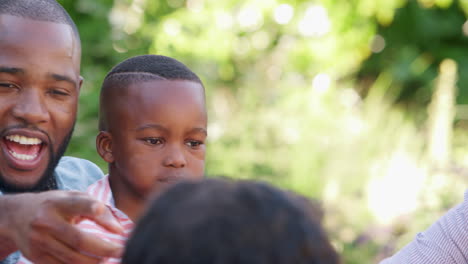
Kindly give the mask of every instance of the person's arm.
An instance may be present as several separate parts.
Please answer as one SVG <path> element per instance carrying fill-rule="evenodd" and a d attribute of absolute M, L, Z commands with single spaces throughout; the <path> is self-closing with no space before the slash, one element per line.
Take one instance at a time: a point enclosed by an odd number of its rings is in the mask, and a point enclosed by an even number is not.
<path fill-rule="evenodd" d="M 102 240 L 93 235 L 79 230 L 74 224 L 84 218 L 90 219 L 112 232 L 121 233 L 122 229 L 109 210 L 104 204 L 95 200 L 84 193 L 67 191 L 50 191 L 36 194 L 31 193 L 0 196 L 0 259 L 17 250 L 30 260 L 37 264 L 45 263 L 49 264 L 60 263 L 99 263 L 99 259 L 103 257 L 120 257 L 122 247 Z M 85 252 L 90 254 L 81 254 Z"/>
<path fill-rule="evenodd" d="M 384 260 L 380 264 L 465 264 L 468 257 L 468 191 L 465 195 L 465 201 L 449 211 L 425 231 L 418 234 L 415 239 L 398 252 L 392 257 Z"/>

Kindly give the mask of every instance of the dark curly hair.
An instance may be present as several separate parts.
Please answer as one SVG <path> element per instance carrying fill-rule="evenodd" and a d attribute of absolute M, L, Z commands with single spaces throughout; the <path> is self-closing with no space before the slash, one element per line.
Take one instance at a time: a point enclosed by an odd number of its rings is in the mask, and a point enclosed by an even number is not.
<path fill-rule="evenodd" d="M 312 264 L 339 264 L 339 257 L 329 241 L 320 224 L 319 217 L 313 216 L 315 210 L 310 210 L 304 200 L 281 190 L 266 183 L 250 181 L 234 181 L 226 179 L 207 179 L 200 182 L 189 182 L 179 183 L 153 201 L 145 215 L 141 219 L 128 242 L 122 263 L 127 264 L 139 263 L 144 264 Z"/>

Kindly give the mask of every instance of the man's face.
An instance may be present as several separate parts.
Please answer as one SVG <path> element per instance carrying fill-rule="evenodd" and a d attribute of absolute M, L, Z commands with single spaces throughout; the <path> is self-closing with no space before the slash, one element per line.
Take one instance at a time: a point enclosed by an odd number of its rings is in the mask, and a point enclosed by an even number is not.
<path fill-rule="evenodd" d="M 33 20 L 7 15 L 0 15 L 0 189 L 12 189 L 25 190 L 32 189 L 43 179 L 47 176 L 49 167 L 53 167 L 62 154 L 73 129 L 76 117 L 78 96 L 82 80 L 79 74 L 80 56 L 80 49 L 71 27 L 67 25 Z"/>
<path fill-rule="evenodd" d="M 151 192 L 158 192 L 180 180 L 189 179 L 194 180 L 202 178 L 204 173 L 205 149 L 205 142 L 207 135 L 207 118 L 205 106 L 203 87 L 197 82 L 187 81 L 154 80 L 132 84 L 121 91 L 115 91 L 113 96 L 107 99 L 111 101 L 107 114 L 110 132 L 112 139 L 110 143 L 112 154 L 112 159 L 103 158 L 110 163 L 111 185 L 119 190 L 119 194 L 128 193 L 135 198 L 145 200 Z"/>

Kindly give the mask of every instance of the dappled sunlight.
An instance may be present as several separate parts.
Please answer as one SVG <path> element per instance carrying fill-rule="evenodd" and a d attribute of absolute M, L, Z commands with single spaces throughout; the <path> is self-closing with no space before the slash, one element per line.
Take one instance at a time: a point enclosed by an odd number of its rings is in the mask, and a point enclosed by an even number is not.
<path fill-rule="evenodd" d="M 336 247 L 344 257 L 346 264 L 370 264 L 400 248 L 449 208 L 461 200 L 467 183 L 468 167 L 468 94 L 464 88 L 468 82 L 468 58 L 466 51 L 468 31 L 468 1 L 432 0 L 281 1 L 277 0 L 226 1 L 210 0 L 118 0 L 107 3 L 91 0 L 83 0 L 70 5 L 80 10 L 73 16 L 82 19 L 79 27 L 84 39 L 83 74 L 85 78 L 80 116 L 70 153 L 101 162 L 95 151 L 95 137 L 100 83 L 112 64 L 128 56 L 150 53 L 174 57 L 185 63 L 200 76 L 206 89 L 207 109 L 209 115 L 206 174 L 261 179 L 322 201 L 326 212 L 325 223 Z M 109 23 L 107 32 L 97 25 Z M 90 16 L 101 24 L 87 20 Z"/>
<path fill-rule="evenodd" d="M 174 37 L 178 35 L 181 31 L 181 26 L 180 22 L 174 19 L 170 19 L 172 20 L 166 20 L 163 25 L 164 31 L 167 35 Z"/>
<path fill-rule="evenodd" d="M 320 94 L 326 93 L 330 87 L 331 83 L 331 78 L 328 74 L 324 73 L 318 73 L 314 78 L 312 84 L 313 89 Z"/>
<path fill-rule="evenodd" d="M 263 16 L 260 10 L 258 9 L 254 6 L 247 5 L 243 7 L 242 7 L 238 13 L 237 16 L 237 21 L 241 29 L 243 29 L 249 31 L 254 31 L 260 28 L 263 24 Z"/>
<path fill-rule="evenodd" d="M 277 23 L 283 25 L 287 24 L 290 22 L 294 15 L 294 7 L 288 4 L 281 4 L 275 8 L 274 14 L 274 18 Z"/>
<path fill-rule="evenodd" d="M 358 106 L 359 103 L 363 101 L 362 100 L 358 93 L 353 89 L 349 88 L 342 88 L 342 89 L 339 93 L 338 98 L 339 102 L 344 106 L 349 109 L 351 109 L 354 107 Z"/>
<path fill-rule="evenodd" d="M 387 225 L 392 223 L 401 216 L 414 212 L 420 205 L 420 196 L 427 177 L 427 170 L 421 167 L 417 160 L 409 153 L 400 150 L 391 154 L 388 160 L 382 159 L 370 165 L 370 170 L 371 178 L 367 184 L 366 188 L 367 196 L 367 203 L 370 210 L 373 215 L 379 223 Z"/>
<path fill-rule="evenodd" d="M 462 27 L 463 34 L 466 36 L 468 36 L 468 20 L 466 21 L 465 22 Z"/>
<path fill-rule="evenodd" d="M 134 0 L 130 6 L 130 7 L 126 6 L 122 1 L 115 1 L 117 2 L 114 6 L 110 14 L 109 18 L 113 26 L 123 31 L 127 34 L 133 34 L 141 27 L 142 23 L 143 6 L 146 0 Z"/>
<path fill-rule="evenodd" d="M 330 31 L 331 25 L 326 8 L 320 5 L 315 5 L 308 8 L 305 13 L 303 18 L 299 21 L 298 28 L 299 31 L 302 35 L 312 37 L 320 37 L 326 34 Z"/>
<path fill-rule="evenodd" d="M 186 2 L 186 6 L 188 10 L 195 13 L 199 13 L 203 11 L 205 3 L 205 1 L 203 0 L 187 0 Z"/>
<path fill-rule="evenodd" d="M 234 23 L 234 19 L 233 18 L 229 12 L 219 12 L 215 14 L 215 19 L 217 27 L 222 30 L 227 30 L 232 28 Z"/>
<path fill-rule="evenodd" d="M 371 51 L 374 53 L 378 53 L 382 52 L 386 45 L 385 39 L 380 35 L 375 35 L 373 39 L 372 38 L 371 47 Z"/>

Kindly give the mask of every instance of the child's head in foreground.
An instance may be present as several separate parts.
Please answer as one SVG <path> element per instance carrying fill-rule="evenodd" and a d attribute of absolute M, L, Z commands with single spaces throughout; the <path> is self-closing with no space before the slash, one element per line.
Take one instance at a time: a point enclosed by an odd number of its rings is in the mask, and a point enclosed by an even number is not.
<path fill-rule="evenodd" d="M 198 76 L 182 63 L 172 58 L 156 55 L 144 55 L 130 58 L 115 66 L 106 76 L 101 90 L 100 105 L 99 135 L 96 140 L 97 149 L 100 155 L 109 165 L 110 183 L 118 206 L 118 200 L 144 201 L 152 191 L 158 191 L 175 182 L 185 179 L 199 179 L 204 175 L 205 141 L 207 134 L 207 115 L 205 107 L 205 98 L 204 87 Z"/>
<path fill-rule="evenodd" d="M 289 194 L 267 184 L 250 181 L 234 181 L 215 179 L 207 179 L 202 181 L 180 183 L 170 188 L 151 203 L 145 214 L 138 223 L 127 245 L 122 263 L 129 264 L 137 263 L 146 264 L 307 264 L 339 264 L 339 258 L 329 241 L 316 216 L 312 215 L 315 211 L 307 208 L 308 204 Z"/>

